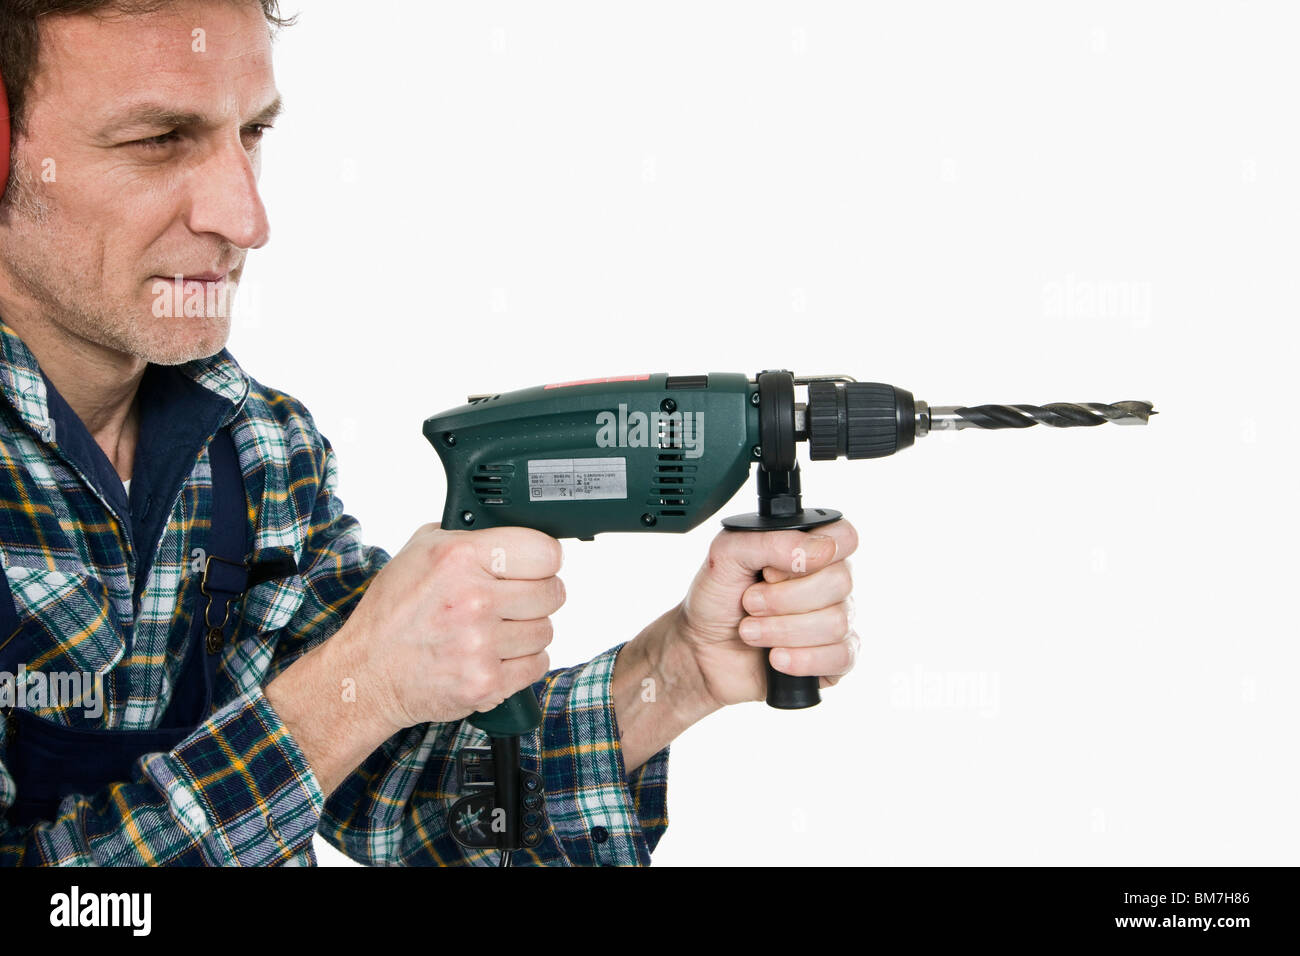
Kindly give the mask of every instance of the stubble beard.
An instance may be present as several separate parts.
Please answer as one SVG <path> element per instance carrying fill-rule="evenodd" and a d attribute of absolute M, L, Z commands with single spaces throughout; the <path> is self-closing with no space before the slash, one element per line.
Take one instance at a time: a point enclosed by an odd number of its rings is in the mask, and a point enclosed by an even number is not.
<path fill-rule="evenodd" d="M 73 235 L 61 235 L 57 208 L 40 194 L 31 171 L 16 155 L 6 193 L 0 203 L 0 222 L 10 228 L 10 240 L 0 252 L 0 256 L 16 288 L 38 305 L 42 321 L 57 327 L 64 336 L 78 339 L 160 365 L 176 365 L 217 354 L 228 339 L 233 300 L 242 266 L 231 274 L 222 304 L 215 315 L 156 317 L 148 306 L 127 301 L 109 302 L 110 296 L 95 284 L 104 275 L 88 276 L 66 264 L 78 262 L 76 252 L 85 248 Z"/>

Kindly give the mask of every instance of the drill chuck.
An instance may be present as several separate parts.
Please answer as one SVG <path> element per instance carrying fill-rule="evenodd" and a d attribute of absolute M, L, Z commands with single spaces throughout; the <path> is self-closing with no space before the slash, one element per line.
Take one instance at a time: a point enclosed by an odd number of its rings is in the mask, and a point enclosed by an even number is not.
<path fill-rule="evenodd" d="M 806 420 L 811 460 L 829 460 L 837 458 L 859 459 L 885 457 L 913 444 L 916 434 L 915 400 L 909 391 L 882 383 L 848 382 L 840 384 L 829 382 L 811 382 L 808 386 Z"/>

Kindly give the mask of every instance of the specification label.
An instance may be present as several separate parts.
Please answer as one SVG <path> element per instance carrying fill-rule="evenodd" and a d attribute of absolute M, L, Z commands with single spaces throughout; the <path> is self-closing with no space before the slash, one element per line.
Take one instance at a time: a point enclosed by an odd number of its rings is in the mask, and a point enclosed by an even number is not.
<path fill-rule="evenodd" d="M 529 497 L 532 501 L 615 499 L 627 499 L 626 459 L 621 457 L 528 460 Z"/>

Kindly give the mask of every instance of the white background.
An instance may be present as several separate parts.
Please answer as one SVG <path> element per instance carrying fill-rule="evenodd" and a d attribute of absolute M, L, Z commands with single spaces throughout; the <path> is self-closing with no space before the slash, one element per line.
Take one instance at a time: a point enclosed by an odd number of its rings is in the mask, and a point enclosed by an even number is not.
<path fill-rule="evenodd" d="M 936 435 L 890 460 L 804 463 L 805 504 L 840 508 L 860 530 L 855 597 L 863 649 L 857 671 L 806 713 L 737 706 L 692 728 L 672 746 L 668 827 L 655 864 L 1297 864 L 1296 418 L 1291 380 L 1297 341 L 1297 15 L 1287 4 L 464 3 L 309 1 L 277 45 L 277 78 L 289 111 L 266 140 L 263 185 L 274 238 L 251 258 L 230 347 L 252 375 L 305 401 L 341 456 L 341 496 L 372 542 L 396 552 L 419 524 L 442 517 L 442 468 L 419 431 L 423 419 L 474 394 L 599 375 L 788 369 L 893 383 L 934 404 L 1152 400 L 1160 413 L 1148 427 Z M 565 544 L 568 602 L 556 617 L 555 666 L 578 663 L 627 638 L 683 596 L 717 526 L 716 517 L 689 535 L 615 535 Z M 753 509 L 752 482 L 722 514 Z M 325 863 L 343 859 L 318 840 Z"/>

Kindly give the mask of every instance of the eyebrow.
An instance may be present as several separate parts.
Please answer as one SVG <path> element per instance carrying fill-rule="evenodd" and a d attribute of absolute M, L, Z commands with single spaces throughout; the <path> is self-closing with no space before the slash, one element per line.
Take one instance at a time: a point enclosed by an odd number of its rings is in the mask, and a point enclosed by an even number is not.
<path fill-rule="evenodd" d="M 109 121 L 99 132 L 100 137 L 107 139 L 124 130 L 134 128 L 191 128 L 215 125 L 205 114 L 189 111 L 179 111 L 164 104 L 145 103 L 134 107 Z M 282 114 L 284 107 L 283 97 L 278 95 L 275 100 L 262 109 L 245 125 L 269 124 Z"/>

